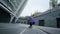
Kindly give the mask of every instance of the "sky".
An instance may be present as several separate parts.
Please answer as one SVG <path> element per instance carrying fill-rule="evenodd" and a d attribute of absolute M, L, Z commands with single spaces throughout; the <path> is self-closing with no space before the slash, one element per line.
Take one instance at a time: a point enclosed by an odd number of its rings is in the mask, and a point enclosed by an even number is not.
<path fill-rule="evenodd" d="M 29 16 L 37 11 L 40 12 L 44 12 L 49 9 L 49 0 L 28 0 L 28 3 L 27 1 L 26 5 L 23 10 L 21 14 L 19 15 L 24 17 L 26 16 Z"/>

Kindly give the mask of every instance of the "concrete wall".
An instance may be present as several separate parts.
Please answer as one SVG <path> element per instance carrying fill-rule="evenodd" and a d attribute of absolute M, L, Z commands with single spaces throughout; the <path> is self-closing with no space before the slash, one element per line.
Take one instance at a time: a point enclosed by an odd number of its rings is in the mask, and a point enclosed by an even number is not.
<path fill-rule="evenodd" d="M 35 17 L 36 23 L 36 25 L 39 25 L 39 22 L 37 21 L 42 20 L 44 20 L 44 26 L 53 27 L 57 27 L 57 22 L 56 18 L 60 18 L 60 8 L 56 8 L 56 9 L 51 10 L 53 11 L 48 11 L 48 12 L 39 16 Z"/>

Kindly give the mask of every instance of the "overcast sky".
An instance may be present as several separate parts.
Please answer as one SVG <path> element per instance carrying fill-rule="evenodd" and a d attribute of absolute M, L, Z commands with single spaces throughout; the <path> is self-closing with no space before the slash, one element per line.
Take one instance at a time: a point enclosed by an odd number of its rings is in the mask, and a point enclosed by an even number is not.
<path fill-rule="evenodd" d="M 38 10 L 38 12 L 45 12 L 48 8 L 49 10 L 49 0 L 28 0 L 28 1 L 25 7 L 20 15 L 21 16 L 29 16 Z"/>

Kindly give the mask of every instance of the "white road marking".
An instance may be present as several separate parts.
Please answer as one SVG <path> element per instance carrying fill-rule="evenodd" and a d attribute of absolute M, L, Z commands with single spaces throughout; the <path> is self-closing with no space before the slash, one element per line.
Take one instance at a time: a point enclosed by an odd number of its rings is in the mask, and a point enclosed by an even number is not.
<path fill-rule="evenodd" d="M 19 34 L 23 34 L 25 31 L 26 30 L 28 29 L 26 28 Z"/>

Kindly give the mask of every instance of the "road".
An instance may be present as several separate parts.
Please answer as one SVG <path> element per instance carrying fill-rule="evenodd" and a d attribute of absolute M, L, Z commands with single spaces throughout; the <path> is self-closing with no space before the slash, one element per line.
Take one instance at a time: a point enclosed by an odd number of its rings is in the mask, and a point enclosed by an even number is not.
<path fill-rule="evenodd" d="M 48 27 L 36 26 L 34 24 L 32 28 L 28 28 L 29 26 L 30 25 L 22 24 L 9 24 L 5 23 L 7 24 L 3 23 L 0 23 L 0 34 L 60 34 L 60 28 L 54 28 Z"/>

